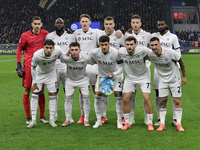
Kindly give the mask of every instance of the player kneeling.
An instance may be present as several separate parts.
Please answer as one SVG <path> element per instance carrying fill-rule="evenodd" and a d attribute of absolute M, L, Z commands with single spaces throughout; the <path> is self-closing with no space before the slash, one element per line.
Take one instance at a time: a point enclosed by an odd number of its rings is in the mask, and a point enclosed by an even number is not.
<path fill-rule="evenodd" d="M 42 94 L 42 88 L 43 84 L 45 84 L 47 88 L 49 95 L 49 103 L 50 119 L 49 124 L 53 127 L 57 127 L 57 126 L 54 121 L 55 114 L 56 108 L 56 90 L 55 86 L 56 78 L 55 64 L 56 60 L 61 54 L 64 55 L 64 53 L 60 48 L 56 46 L 54 48 L 54 42 L 51 40 L 46 40 L 44 43 L 44 48 L 41 49 L 34 53 L 34 55 L 32 59 L 31 67 L 31 71 L 33 79 L 31 91 L 32 91 L 31 103 L 32 123 L 26 127 L 31 128 L 37 125 L 36 120 L 37 111 L 38 103 L 38 94 L 39 96 L 41 92 Z"/>
<path fill-rule="evenodd" d="M 79 43 L 75 42 L 72 42 L 69 46 L 70 48 L 66 57 L 65 55 L 60 58 L 62 63 L 66 63 L 67 65 L 67 77 L 65 83 L 65 109 L 66 121 L 62 124 L 63 128 L 64 126 L 68 126 L 70 123 L 71 116 L 72 112 L 72 97 L 75 91 L 75 87 L 79 87 L 80 90 L 83 98 L 84 120 L 84 126 L 90 126 L 89 121 L 90 106 L 89 93 L 90 86 L 89 82 L 89 78 L 86 75 L 86 65 L 89 64 L 94 64 L 95 62 L 87 55 L 86 54 L 84 55 L 80 53 L 81 51 Z"/>

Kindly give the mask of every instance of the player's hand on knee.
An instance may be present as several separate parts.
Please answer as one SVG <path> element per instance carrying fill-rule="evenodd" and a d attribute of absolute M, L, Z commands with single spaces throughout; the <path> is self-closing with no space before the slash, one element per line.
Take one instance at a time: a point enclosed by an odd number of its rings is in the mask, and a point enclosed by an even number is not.
<path fill-rule="evenodd" d="M 31 92 L 34 93 L 36 92 L 33 92 L 37 89 L 38 91 L 39 89 L 37 85 L 37 83 L 34 83 L 31 88 Z"/>
<path fill-rule="evenodd" d="M 17 69 L 16 70 L 19 77 L 22 78 L 23 76 L 24 74 L 25 76 L 25 72 L 22 67 L 20 62 L 18 62 L 17 65 Z"/>
<path fill-rule="evenodd" d="M 115 75 L 113 73 L 109 73 L 107 76 L 107 78 L 113 78 Z"/>

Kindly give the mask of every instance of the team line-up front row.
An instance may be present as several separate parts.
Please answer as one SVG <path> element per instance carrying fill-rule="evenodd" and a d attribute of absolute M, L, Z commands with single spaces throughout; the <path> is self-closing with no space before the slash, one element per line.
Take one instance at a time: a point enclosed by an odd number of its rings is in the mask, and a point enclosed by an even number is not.
<path fill-rule="evenodd" d="M 153 107 L 150 99 L 151 87 L 150 71 L 146 65 L 145 61 L 150 60 L 154 65 L 158 73 L 159 77 L 160 119 L 161 123 L 157 131 L 161 131 L 165 130 L 165 118 L 167 110 L 166 105 L 168 97 L 170 91 L 172 95 L 175 106 L 175 112 L 177 119 L 177 130 L 183 132 L 184 130 L 181 125 L 182 112 L 181 103 L 181 95 L 182 97 L 181 85 L 186 84 L 186 76 L 184 64 L 180 54 L 173 50 L 161 47 L 159 39 L 160 38 L 154 37 L 150 39 L 150 49 L 146 47 L 138 47 L 136 37 L 130 36 L 125 39 L 125 47 L 122 47 L 118 50 L 110 46 L 110 38 L 106 35 L 104 35 L 99 38 L 99 48 L 96 48 L 87 54 L 81 53 L 80 44 L 77 42 L 71 42 L 67 54 L 58 46 L 54 45 L 54 41 L 49 39 L 45 40 L 43 48 L 35 52 L 32 59 L 31 70 L 33 80 L 32 85 L 31 108 L 32 119 L 31 123 L 26 127 L 31 128 L 37 125 L 36 120 L 38 101 L 38 96 L 42 90 L 44 84 L 45 84 L 49 93 L 49 101 L 50 119 L 49 124 L 53 127 L 57 127 L 55 120 L 57 111 L 56 92 L 55 82 L 57 78 L 56 79 L 55 61 L 59 58 L 61 62 L 66 64 L 67 68 L 67 75 L 65 83 L 65 110 L 66 120 L 61 126 L 68 126 L 70 123 L 72 111 L 72 97 L 76 87 L 79 87 L 83 99 L 84 121 L 84 126 L 90 126 L 89 121 L 90 106 L 89 93 L 89 87 L 90 85 L 88 76 L 86 74 L 86 66 L 89 64 L 98 66 L 98 75 L 95 87 L 95 97 L 94 106 L 97 120 L 93 127 L 96 128 L 102 126 L 102 119 L 101 100 L 102 94 L 99 90 L 99 80 L 100 76 L 107 76 L 107 78 L 117 77 L 116 82 L 122 83 L 123 79 L 123 72 L 126 71 L 126 76 L 124 82 L 123 87 L 115 83 L 114 92 L 116 101 L 117 123 L 117 128 L 124 130 L 131 128 L 132 123 L 130 120 L 130 110 L 129 101 L 132 95 L 137 90 L 138 84 L 141 88 L 145 106 L 145 111 L 147 115 L 147 122 L 148 130 L 150 131 L 154 130 L 152 120 L 153 122 Z M 181 78 L 179 69 L 177 62 L 180 64 L 180 68 L 182 72 L 182 78 Z M 125 122 L 122 121 L 124 116 Z"/>

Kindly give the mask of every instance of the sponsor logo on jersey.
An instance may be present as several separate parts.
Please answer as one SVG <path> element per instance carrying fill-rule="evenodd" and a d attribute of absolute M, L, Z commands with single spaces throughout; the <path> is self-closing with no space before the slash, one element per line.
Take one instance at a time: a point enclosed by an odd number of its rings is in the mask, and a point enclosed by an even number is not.
<path fill-rule="evenodd" d="M 44 40 L 35 40 L 37 41 L 32 41 L 31 44 L 33 47 L 35 44 L 39 44 L 44 43 Z"/>
<path fill-rule="evenodd" d="M 76 66 L 77 67 L 73 66 L 69 66 L 69 69 L 74 70 L 80 70 L 84 69 L 83 65 L 82 67 Z"/>
<path fill-rule="evenodd" d="M 142 62 L 141 60 L 125 60 L 123 61 L 127 64 L 138 64 Z"/>
<path fill-rule="evenodd" d="M 81 41 L 91 41 L 95 38 L 92 36 L 89 36 L 85 37 L 78 37 L 78 39 L 76 40 Z"/>
<path fill-rule="evenodd" d="M 137 45 L 145 45 L 145 41 L 137 41 Z"/>
<path fill-rule="evenodd" d="M 161 41 L 161 46 L 166 47 L 170 47 L 172 45 L 170 43 L 162 42 Z"/>
<path fill-rule="evenodd" d="M 58 46 L 67 45 L 65 46 L 69 45 L 69 41 L 65 41 L 59 42 L 57 41 L 56 43 Z"/>
<path fill-rule="evenodd" d="M 113 65 L 113 62 L 110 62 L 98 60 L 98 63 L 104 65 Z"/>
<path fill-rule="evenodd" d="M 57 59 L 53 59 L 53 60 L 45 62 L 42 62 L 43 65 L 51 64 L 55 62 L 56 60 Z M 42 61 L 44 61 L 43 59 Z"/>
<path fill-rule="evenodd" d="M 169 61 L 168 63 L 156 63 L 155 61 L 155 65 L 160 66 L 167 67 L 171 66 L 170 65 Z"/>
<path fill-rule="evenodd" d="M 110 43 L 111 46 L 116 48 L 117 47 L 117 43 Z"/>

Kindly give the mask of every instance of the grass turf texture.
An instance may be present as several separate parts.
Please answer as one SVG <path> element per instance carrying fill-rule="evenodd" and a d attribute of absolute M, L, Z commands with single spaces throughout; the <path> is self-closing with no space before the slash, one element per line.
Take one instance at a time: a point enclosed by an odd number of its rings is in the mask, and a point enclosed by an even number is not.
<path fill-rule="evenodd" d="M 182 55 L 186 67 L 187 81 L 186 85 L 182 87 L 183 94 L 182 99 L 183 115 L 182 124 L 185 129 L 185 132 L 178 132 L 175 127 L 171 125 L 172 117 L 172 110 L 171 97 L 168 98 L 166 122 L 166 130 L 162 132 L 156 132 L 157 126 L 154 131 L 147 131 L 147 128 L 144 124 L 144 112 L 141 91 L 139 88 L 136 98 L 137 103 L 136 104 L 135 116 L 136 124 L 132 126 L 132 128 L 126 131 L 117 130 L 116 120 L 117 118 L 115 108 L 115 101 L 113 95 L 109 96 L 109 99 L 107 113 L 108 122 L 101 127 L 97 129 L 92 128 L 96 120 L 94 109 L 94 99 L 92 93 L 90 96 L 91 105 L 90 120 L 91 127 L 86 127 L 82 124 L 78 124 L 74 123 L 67 127 L 61 127 L 61 124 L 65 121 L 64 104 L 64 96 L 62 88 L 59 92 L 58 117 L 57 128 L 53 128 L 46 124 L 39 123 L 39 110 L 37 117 L 37 126 L 32 129 L 28 129 L 25 124 L 26 118 L 23 106 L 22 97 L 23 90 L 21 80 L 15 71 L 17 65 L 16 64 L 15 56 L 4 56 L 0 56 L 0 111 L 0 149 L 97 149 L 159 149 L 200 149 L 200 144 L 199 111 L 200 107 L 199 78 L 200 55 Z M 72 116 L 76 123 L 80 116 L 80 109 L 77 89 L 73 99 L 73 109 Z M 155 93 L 152 88 L 151 97 L 154 109 L 153 108 L 154 116 L 154 123 L 156 122 L 157 116 L 155 106 Z M 48 101 L 47 91 L 46 94 L 46 104 L 45 115 L 48 120 L 49 118 Z M 153 66 L 151 66 L 151 70 L 153 70 Z M 5 60 L 11 60 L 9 61 L 3 61 Z"/>

